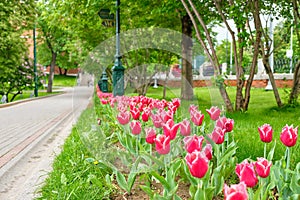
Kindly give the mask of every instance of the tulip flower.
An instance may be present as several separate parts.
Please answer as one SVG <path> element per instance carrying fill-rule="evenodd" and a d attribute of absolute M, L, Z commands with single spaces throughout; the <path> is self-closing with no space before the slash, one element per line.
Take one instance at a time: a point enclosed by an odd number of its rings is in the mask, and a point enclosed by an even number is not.
<path fill-rule="evenodd" d="M 211 139 L 217 144 L 222 144 L 224 142 L 224 138 L 225 136 L 226 130 L 221 128 L 217 126 L 216 126 L 213 131 L 211 135 Z"/>
<path fill-rule="evenodd" d="M 243 163 L 237 164 L 235 171 L 238 176 L 240 180 L 240 182 L 246 182 L 244 183 L 248 186 L 246 187 L 253 187 L 257 184 L 258 180 L 258 179 L 255 173 L 254 167 L 252 163 L 248 163 L 247 159 L 242 162 Z"/>
<path fill-rule="evenodd" d="M 206 144 L 204 148 L 203 147 L 203 152 L 204 152 L 208 160 L 211 160 L 212 158 L 212 148 L 211 144 Z"/>
<path fill-rule="evenodd" d="M 151 118 L 154 126 L 157 128 L 161 128 L 163 124 L 163 121 L 160 115 L 158 114 L 151 114 Z"/>
<path fill-rule="evenodd" d="M 169 119 L 166 123 L 163 124 L 163 127 L 164 135 L 169 136 L 172 141 L 175 138 L 180 124 L 174 124 L 174 123 L 173 119 Z"/>
<path fill-rule="evenodd" d="M 119 112 L 118 116 L 117 114 L 117 119 L 121 125 L 124 125 L 129 123 L 130 119 L 130 112 L 128 111 L 124 111 L 126 112 Z"/>
<path fill-rule="evenodd" d="M 147 107 L 146 106 L 143 110 L 142 116 L 142 120 L 145 122 L 147 122 L 149 119 L 151 112 L 151 110 Z"/>
<path fill-rule="evenodd" d="M 234 124 L 234 120 L 232 119 L 231 119 L 224 117 L 220 117 L 216 122 L 216 126 L 220 127 L 221 128 L 226 130 L 226 132 L 231 132 L 233 129 Z"/>
<path fill-rule="evenodd" d="M 286 146 L 289 147 L 291 147 L 295 145 L 297 141 L 298 133 L 298 127 L 294 128 L 293 129 L 293 125 L 290 126 L 286 125 L 287 126 L 283 127 L 280 137 L 281 142 Z"/>
<path fill-rule="evenodd" d="M 190 122 L 186 119 L 185 119 L 181 122 L 180 123 L 180 131 L 181 135 L 186 136 L 190 135 L 191 133 L 191 129 Z"/>
<path fill-rule="evenodd" d="M 170 152 L 170 138 L 169 136 L 161 135 L 157 135 L 155 139 L 154 139 L 156 151 L 160 154 L 162 155 L 167 154 Z"/>
<path fill-rule="evenodd" d="M 257 161 L 255 162 L 254 163 L 255 168 L 258 175 L 259 176 L 263 178 L 264 178 L 268 177 L 270 173 L 270 169 L 272 164 L 272 162 L 267 160 L 268 159 L 262 158 L 257 158 Z"/>
<path fill-rule="evenodd" d="M 137 135 L 141 133 L 141 125 L 140 121 L 131 121 L 130 126 L 132 133 L 132 134 Z"/>
<path fill-rule="evenodd" d="M 133 119 L 135 120 L 139 120 L 140 114 L 140 110 L 136 107 L 134 107 L 130 109 L 130 113 L 131 113 Z"/>
<path fill-rule="evenodd" d="M 189 111 L 190 114 L 196 111 L 198 111 L 198 106 L 192 104 L 191 106 L 190 104 Z"/>
<path fill-rule="evenodd" d="M 172 99 L 172 104 L 177 108 L 179 108 L 180 104 L 181 103 L 179 98 L 176 98 Z"/>
<path fill-rule="evenodd" d="M 221 111 L 218 107 L 214 106 L 209 109 L 206 109 L 207 112 L 212 120 L 215 121 L 219 118 Z"/>
<path fill-rule="evenodd" d="M 201 151 L 202 149 L 202 144 L 204 140 L 204 137 L 202 136 L 192 135 L 194 136 L 188 136 L 183 139 L 185 146 L 185 148 L 188 153 L 192 153 L 194 151 Z"/>
<path fill-rule="evenodd" d="M 189 114 L 191 114 L 191 121 L 197 126 L 201 126 L 204 118 L 204 116 L 205 115 L 201 114 L 201 111 L 195 111 Z"/>
<path fill-rule="evenodd" d="M 208 170 L 208 160 L 204 152 L 200 151 L 195 151 L 191 153 L 188 153 L 185 158 L 186 161 L 191 174 L 195 177 L 200 178 L 204 177 L 206 173 Z"/>
<path fill-rule="evenodd" d="M 259 127 L 258 128 L 258 129 L 260 136 L 261 141 L 266 143 L 270 143 L 272 140 L 273 131 L 272 127 L 268 124 L 264 124 L 263 126 Z"/>
<path fill-rule="evenodd" d="M 248 200 L 247 186 L 246 185 L 244 182 L 240 182 L 239 184 L 235 184 L 228 187 L 227 184 L 224 184 L 224 200 Z"/>
<path fill-rule="evenodd" d="M 154 128 L 150 127 L 151 128 L 147 128 L 145 129 L 146 137 L 146 142 L 150 144 L 154 144 L 155 143 L 154 139 L 156 138 L 156 132 Z"/>

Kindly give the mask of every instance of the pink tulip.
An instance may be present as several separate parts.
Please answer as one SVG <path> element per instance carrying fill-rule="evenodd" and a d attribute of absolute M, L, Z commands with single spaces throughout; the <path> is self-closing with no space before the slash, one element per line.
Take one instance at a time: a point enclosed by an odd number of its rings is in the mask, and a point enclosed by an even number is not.
<path fill-rule="evenodd" d="M 219 118 L 221 111 L 218 107 L 214 106 L 209 109 L 206 109 L 206 110 L 209 115 L 211 119 L 215 121 Z"/>
<path fill-rule="evenodd" d="M 154 126 L 157 128 L 161 128 L 163 124 L 163 121 L 160 115 L 158 114 L 151 114 L 151 118 Z"/>
<path fill-rule="evenodd" d="M 183 139 L 185 146 L 185 148 L 188 153 L 192 153 L 194 151 L 201 151 L 202 149 L 202 144 L 204 140 L 204 137 L 202 136 L 192 135 L 194 136 L 188 136 Z"/>
<path fill-rule="evenodd" d="M 130 109 L 131 114 L 133 119 L 135 120 L 139 120 L 140 114 L 140 110 L 138 108 L 134 107 Z"/>
<path fill-rule="evenodd" d="M 258 128 L 258 129 L 260 136 L 261 141 L 266 143 L 270 143 L 272 140 L 273 131 L 272 127 L 268 124 L 264 124 L 263 126 L 259 127 Z"/>
<path fill-rule="evenodd" d="M 143 121 L 146 122 L 148 121 L 151 113 L 151 110 L 147 107 L 143 109 L 142 118 Z"/>
<path fill-rule="evenodd" d="M 130 119 L 130 112 L 128 111 L 124 111 L 126 112 L 119 112 L 118 116 L 117 114 L 117 119 L 121 125 L 124 125 L 129 123 Z"/>
<path fill-rule="evenodd" d="M 193 112 L 198 111 L 198 106 L 191 104 L 193 105 L 190 105 L 189 110 L 190 116 Z"/>
<path fill-rule="evenodd" d="M 157 135 L 155 139 L 154 139 L 156 151 L 160 154 L 162 155 L 167 154 L 170 152 L 170 137 L 163 135 Z"/>
<path fill-rule="evenodd" d="M 225 133 L 226 130 L 221 128 L 217 126 L 216 126 L 213 131 L 211 135 L 211 139 L 217 144 L 222 144 L 224 141 L 225 134 L 226 132 Z"/>
<path fill-rule="evenodd" d="M 186 119 L 184 119 L 180 124 L 180 131 L 181 135 L 186 136 L 187 136 L 191 134 L 191 129 L 190 122 Z"/>
<path fill-rule="evenodd" d="M 252 163 L 248 163 L 247 159 L 242 162 L 243 163 L 237 164 L 235 171 L 238 176 L 240 180 L 240 182 L 246 182 L 244 183 L 248 186 L 246 187 L 253 187 L 257 184 L 258 180 L 258 179 L 255 173 L 254 167 Z"/>
<path fill-rule="evenodd" d="M 146 142 L 150 144 L 154 144 L 155 142 L 155 140 L 154 140 L 156 137 L 156 132 L 154 128 L 150 127 L 151 128 L 147 128 L 145 129 L 146 135 Z"/>
<path fill-rule="evenodd" d="M 195 152 L 189 153 L 187 154 L 185 158 L 186 161 L 189 168 L 191 174 L 195 177 L 200 178 L 204 177 L 206 173 L 208 170 L 208 160 L 204 152 L 197 151 L 193 151 Z"/>
<path fill-rule="evenodd" d="M 197 126 L 201 126 L 204 118 L 204 114 L 201 114 L 201 111 L 195 111 L 191 113 L 191 121 Z"/>
<path fill-rule="evenodd" d="M 204 152 L 208 160 L 211 160 L 212 158 L 212 148 L 211 144 L 206 144 L 204 148 L 203 147 L 203 152 Z"/>
<path fill-rule="evenodd" d="M 177 108 L 179 108 L 181 102 L 179 98 L 175 98 L 173 99 L 172 100 L 172 104 Z"/>
<path fill-rule="evenodd" d="M 220 127 L 221 128 L 226 130 L 226 132 L 231 132 L 233 129 L 234 124 L 234 120 L 232 119 L 231 119 L 224 117 L 220 117 L 216 122 L 216 126 Z"/>
<path fill-rule="evenodd" d="M 272 165 L 272 162 L 267 160 L 268 159 L 262 158 L 257 158 L 257 161 L 254 163 L 256 171 L 258 175 L 259 176 L 263 178 L 264 178 L 268 177 L 270 173 L 270 169 Z"/>
<path fill-rule="evenodd" d="M 163 127 L 164 135 L 169 136 L 172 141 L 175 138 L 180 124 L 174 124 L 174 123 L 173 119 L 169 119 L 166 123 L 163 124 Z"/>
<path fill-rule="evenodd" d="M 286 125 L 286 126 L 282 128 L 282 133 L 281 131 L 280 139 L 283 144 L 288 147 L 291 147 L 295 145 L 297 141 L 298 133 L 298 127 L 294 128 L 293 129 L 293 125 L 290 126 Z"/>
<path fill-rule="evenodd" d="M 224 200 L 248 200 L 247 186 L 246 185 L 244 182 L 240 182 L 239 184 L 231 185 L 231 187 L 228 187 L 227 184 L 224 184 Z"/>
<path fill-rule="evenodd" d="M 130 126 L 132 133 L 132 134 L 137 135 L 141 133 L 141 125 L 140 121 L 131 121 Z"/>

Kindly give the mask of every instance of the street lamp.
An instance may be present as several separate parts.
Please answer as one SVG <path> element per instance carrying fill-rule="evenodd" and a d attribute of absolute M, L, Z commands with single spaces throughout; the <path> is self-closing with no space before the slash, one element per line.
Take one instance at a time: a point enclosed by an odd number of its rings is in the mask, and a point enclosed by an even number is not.
<path fill-rule="evenodd" d="M 112 69 L 113 85 L 113 95 L 116 96 L 120 96 L 124 95 L 124 72 L 125 68 L 122 65 L 121 59 L 122 57 L 120 53 L 120 0 L 116 0 L 116 52 L 114 65 Z M 111 15 L 109 9 L 101 9 L 98 14 L 99 14 L 100 18 L 104 20 L 102 24 L 107 27 L 110 27 L 114 25 L 113 20 L 114 17 L 112 13 Z"/>
<path fill-rule="evenodd" d="M 121 59 L 122 57 L 120 54 L 120 0 L 116 0 L 116 8 L 117 6 L 116 15 L 116 51 L 114 67 L 112 68 L 113 84 L 113 95 L 116 96 L 120 96 L 124 95 L 124 72 L 125 68 L 122 65 Z"/>

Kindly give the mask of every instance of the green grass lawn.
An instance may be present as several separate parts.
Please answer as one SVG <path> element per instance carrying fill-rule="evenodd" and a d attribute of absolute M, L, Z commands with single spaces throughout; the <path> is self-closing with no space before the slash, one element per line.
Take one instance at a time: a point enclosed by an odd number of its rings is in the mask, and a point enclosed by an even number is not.
<path fill-rule="evenodd" d="M 96 133 L 101 129 L 105 134 L 110 135 L 113 131 L 112 127 L 115 122 L 111 122 L 109 118 L 110 113 L 99 107 L 99 100 L 95 97 L 95 105 L 82 113 L 78 122 L 73 129 L 71 136 L 67 139 L 62 152 L 55 160 L 53 167 L 55 168 L 46 181 L 46 185 L 42 189 L 42 196 L 38 199 L 110 199 L 111 194 L 116 190 L 115 186 L 106 182 L 108 171 L 95 163 L 87 163 L 85 158 L 93 157 L 94 152 L 101 142 L 86 142 L 82 136 L 86 134 L 91 134 L 92 129 Z M 256 157 L 263 157 L 263 153 L 264 143 L 260 141 L 259 134 L 257 128 L 265 123 L 269 123 L 274 128 L 273 141 L 267 145 L 268 150 L 276 143 L 275 155 L 273 160 L 279 160 L 284 154 L 285 148 L 281 143 L 279 137 L 282 128 L 287 124 L 296 126 L 300 126 L 300 107 L 291 107 L 277 108 L 273 92 L 253 88 L 251 94 L 251 99 L 248 112 L 225 113 L 227 117 L 234 119 L 235 123 L 233 132 L 229 133 L 231 138 L 233 137 L 237 143 L 238 147 L 236 155 L 239 162 L 247 158 L 256 160 Z M 194 91 L 197 98 L 193 101 L 182 101 L 182 103 L 177 117 L 181 119 L 187 117 L 187 111 L 190 104 L 195 104 L 199 105 L 199 109 L 205 114 L 205 124 L 209 125 L 211 122 L 208 115 L 205 110 L 214 105 L 222 106 L 222 101 L 217 90 L 212 88 L 196 88 Z M 292 149 L 291 168 L 293 169 L 300 160 L 298 153 L 300 149 L 299 141 Z M 155 89 L 150 87 L 148 91 L 148 96 L 158 98 L 162 98 L 162 88 Z M 175 98 L 180 96 L 180 89 L 168 89 L 167 94 L 167 99 Z M 97 116 L 102 116 L 102 120 L 107 120 L 110 125 L 106 126 L 98 126 L 96 120 Z M 235 92 L 235 88 L 227 88 L 232 101 L 234 100 Z M 280 90 L 281 97 L 285 96 L 284 90 Z"/>

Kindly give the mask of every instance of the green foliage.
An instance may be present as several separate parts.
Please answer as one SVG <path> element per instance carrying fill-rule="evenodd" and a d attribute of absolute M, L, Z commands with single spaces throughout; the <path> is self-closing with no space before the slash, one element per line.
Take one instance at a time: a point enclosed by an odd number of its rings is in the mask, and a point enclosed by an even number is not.
<path fill-rule="evenodd" d="M 90 114 L 95 111 L 92 109 L 88 109 L 83 112 L 79 119 L 78 124 L 72 129 L 72 133 L 66 141 L 64 145 L 62 153 L 55 159 L 53 166 L 53 171 L 45 181 L 45 185 L 40 192 L 41 196 L 36 199 L 109 199 L 110 194 L 114 189 L 110 182 L 106 182 L 106 174 L 109 173 L 108 169 L 100 168 L 97 162 L 89 162 L 85 159 L 91 156 L 80 138 L 80 133 L 85 130 L 88 123 Z"/>

